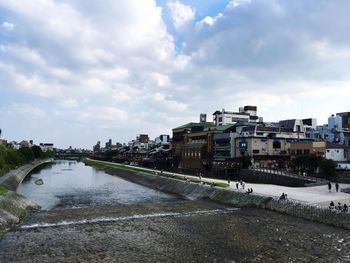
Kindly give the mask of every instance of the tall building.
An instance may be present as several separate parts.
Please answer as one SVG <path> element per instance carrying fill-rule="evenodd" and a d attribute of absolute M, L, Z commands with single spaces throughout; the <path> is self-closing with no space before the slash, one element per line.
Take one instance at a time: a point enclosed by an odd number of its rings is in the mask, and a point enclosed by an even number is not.
<path fill-rule="evenodd" d="M 231 124 L 235 124 L 241 122 L 251 122 L 255 123 L 258 122 L 262 122 L 263 120 L 262 118 L 257 116 L 257 107 L 255 106 L 245 106 L 239 108 L 239 112 L 235 112 L 227 111 L 223 108 L 222 111 L 215 111 L 213 114 L 213 119 L 216 127 L 217 126 L 221 126 Z"/>
<path fill-rule="evenodd" d="M 332 116 L 328 118 L 328 126 L 327 130 L 328 138 L 328 142 L 334 143 L 338 143 L 343 144 L 344 142 L 344 135 L 342 123 L 342 117 L 338 115 L 337 116 L 333 115 Z"/>
<path fill-rule="evenodd" d="M 341 112 L 343 113 L 338 113 L 335 115 L 341 117 L 342 121 L 342 127 L 346 129 L 350 129 L 350 112 Z"/>

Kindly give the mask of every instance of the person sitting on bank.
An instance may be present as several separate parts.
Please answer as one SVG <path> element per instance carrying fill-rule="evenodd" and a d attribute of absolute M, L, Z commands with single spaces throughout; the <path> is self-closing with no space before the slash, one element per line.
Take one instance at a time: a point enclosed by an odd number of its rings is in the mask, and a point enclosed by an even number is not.
<path fill-rule="evenodd" d="M 249 194 L 253 192 L 253 189 L 252 188 L 248 188 L 247 191 L 248 195 Z"/>
<path fill-rule="evenodd" d="M 285 200 L 286 198 L 286 194 L 282 193 L 282 194 L 279 199 L 281 200 Z"/>
<path fill-rule="evenodd" d="M 336 209 L 335 208 L 334 202 L 332 200 L 329 205 L 329 209 L 332 210 Z"/>
<path fill-rule="evenodd" d="M 348 211 L 348 207 L 347 204 L 344 203 L 343 208 L 342 212 L 343 211 L 345 213 L 349 212 Z"/>

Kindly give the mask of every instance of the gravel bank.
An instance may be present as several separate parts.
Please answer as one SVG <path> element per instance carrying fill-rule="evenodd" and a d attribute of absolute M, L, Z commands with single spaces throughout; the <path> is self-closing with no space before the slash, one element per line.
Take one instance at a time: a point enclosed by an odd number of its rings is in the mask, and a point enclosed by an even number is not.
<path fill-rule="evenodd" d="M 166 204 L 146 204 L 124 205 L 102 208 L 61 209 L 43 212 L 33 213 L 27 218 L 22 226 L 8 233 L 0 242 L 0 262 L 36 262 L 343 262 L 349 259 L 350 237 L 350 232 L 337 228 L 260 209 L 253 209 L 225 210 L 232 208 L 209 202 L 185 201 L 180 200 L 172 205 Z M 43 223 L 62 223 L 62 221 L 88 219 L 107 217 L 114 218 L 126 218 L 127 216 L 131 218 L 106 222 L 89 223 L 43 227 Z M 177 215 L 159 216 L 149 216 L 150 215 L 172 213 Z M 39 227 L 24 228 L 37 222 Z M 145 215 L 135 219 L 134 215 Z M 206 213 L 193 213 L 199 211 L 207 211 Z"/>

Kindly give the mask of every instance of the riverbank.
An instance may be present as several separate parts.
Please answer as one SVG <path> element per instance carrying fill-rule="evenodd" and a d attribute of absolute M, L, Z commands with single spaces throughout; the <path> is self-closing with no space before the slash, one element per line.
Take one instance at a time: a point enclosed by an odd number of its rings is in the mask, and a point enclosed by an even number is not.
<path fill-rule="evenodd" d="M 0 186 L 0 238 L 13 226 L 19 223 L 26 215 L 28 210 L 32 210 L 39 209 L 39 206 L 14 192 L 9 190 L 2 186 Z"/>
<path fill-rule="evenodd" d="M 38 167 L 44 164 L 52 162 L 51 158 L 44 160 L 38 160 L 20 167 L 7 173 L 0 178 L 0 237 L 9 229 L 14 225 L 19 223 L 21 219 L 23 219 L 27 213 L 28 210 L 39 209 L 39 206 L 16 193 L 15 190 L 28 174 Z"/>
<path fill-rule="evenodd" d="M 254 194 L 248 194 L 241 190 L 234 190 L 233 187 L 229 188 L 222 188 L 210 186 L 207 184 L 199 184 L 194 182 L 179 180 L 176 177 L 172 178 L 172 174 L 162 173 L 157 175 L 153 174 L 151 169 L 132 167 L 107 162 L 91 160 L 87 160 L 86 163 L 104 170 L 113 175 L 117 175 L 122 178 L 139 184 L 166 192 L 179 195 L 188 199 L 208 199 L 213 201 L 238 207 L 260 208 L 274 211 L 314 221 L 348 229 L 350 229 L 350 214 L 346 213 L 337 213 L 328 209 L 323 206 L 295 200 L 280 200 L 274 195 L 277 193 L 271 193 L 271 195 L 264 195 L 254 192 Z M 206 182 L 212 182 L 216 179 L 203 178 L 202 180 Z"/>
<path fill-rule="evenodd" d="M 28 164 L 21 166 L 18 168 L 10 171 L 4 175 L 0 177 L 0 185 L 1 185 L 7 188 L 8 190 L 15 191 L 18 186 L 31 171 L 42 165 L 47 164 L 52 162 L 52 159 L 45 159 L 43 160 L 36 160 Z"/>

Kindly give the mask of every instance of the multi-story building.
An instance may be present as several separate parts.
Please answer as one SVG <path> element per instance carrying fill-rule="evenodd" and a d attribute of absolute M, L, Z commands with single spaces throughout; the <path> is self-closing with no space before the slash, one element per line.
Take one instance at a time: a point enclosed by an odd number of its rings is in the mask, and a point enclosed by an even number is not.
<path fill-rule="evenodd" d="M 327 141 L 333 143 L 338 143 L 343 144 L 344 142 L 344 133 L 342 123 L 342 117 L 338 115 L 332 115 L 332 116 L 328 118 L 327 135 Z"/>
<path fill-rule="evenodd" d="M 336 117 L 337 116 L 341 117 L 342 121 L 342 127 L 346 129 L 350 129 L 350 112 L 344 112 L 340 113 L 336 113 Z"/>
<path fill-rule="evenodd" d="M 93 146 L 93 152 L 96 153 L 100 152 L 101 148 L 101 142 L 99 141 L 97 141 L 97 144 Z"/>
<path fill-rule="evenodd" d="M 235 124 L 241 122 L 254 122 L 252 123 L 262 122 L 262 118 L 257 117 L 257 107 L 255 106 L 245 106 L 239 108 L 239 112 L 235 112 L 227 111 L 223 108 L 222 111 L 215 111 L 213 114 L 213 118 L 215 125 L 215 126 L 219 126 L 231 124 Z"/>
<path fill-rule="evenodd" d="M 310 141 L 304 140 L 306 141 L 295 141 L 291 143 L 290 148 L 290 154 L 292 158 L 299 155 L 309 154 L 313 154 L 320 157 L 325 158 L 326 156 L 326 142 L 324 141 Z"/>
<path fill-rule="evenodd" d="M 165 134 L 161 135 L 159 137 L 155 138 L 155 145 L 157 146 L 161 146 L 170 145 L 170 135 L 166 135 Z"/>

